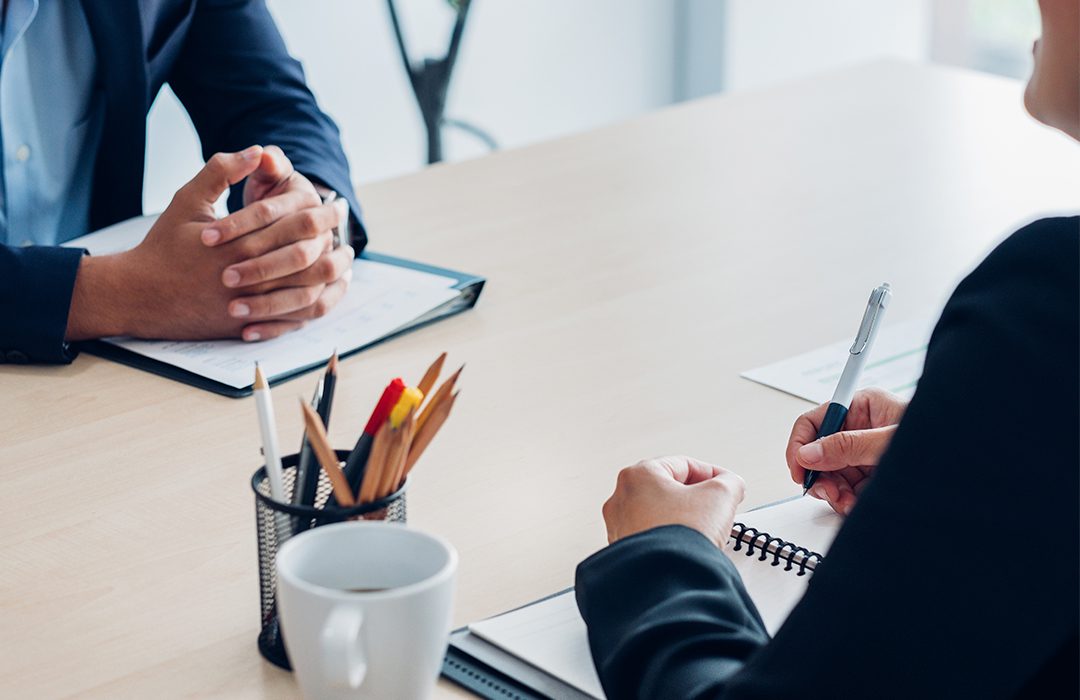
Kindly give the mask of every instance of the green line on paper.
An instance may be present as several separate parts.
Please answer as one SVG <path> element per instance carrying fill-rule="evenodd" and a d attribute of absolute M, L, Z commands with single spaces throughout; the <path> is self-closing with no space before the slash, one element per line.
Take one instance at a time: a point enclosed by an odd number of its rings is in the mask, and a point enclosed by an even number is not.
<path fill-rule="evenodd" d="M 868 370 L 894 361 L 903 357 L 926 351 L 927 347 L 928 346 L 924 345 L 917 348 L 875 361 L 866 365 L 865 369 Z"/>

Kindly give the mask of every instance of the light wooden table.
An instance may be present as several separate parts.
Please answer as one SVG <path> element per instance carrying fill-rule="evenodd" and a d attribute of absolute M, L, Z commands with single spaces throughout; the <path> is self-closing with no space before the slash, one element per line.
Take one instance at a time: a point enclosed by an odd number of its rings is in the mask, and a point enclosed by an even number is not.
<path fill-rule="evenodd" d="M 600 508 L 620 467 L 646 456 L 684 452 L 736 469 L 748 480 L 747 508 L 794 492 L 781 455 L 791 422 L 810 405 L 738 377 L 738 372 L 852 335 L 869 289 L 887 279 L 897 291 L 889 319 L 899 321 L 940 305 L 960 276 L 1018 223 L 1076 205 L 1080 186 L 1078 147 L 1030 121 L 1022 111 L 1019 84 L 969 73 L 894 63 L 876 63 L 759 92 L 703 100 L 589 133 L 365 187 L 360 191 L 376 249 L 484 274 L 490 282 L 476 310 L 345 361 L 331 433 L 348 446 L 385 381 L 398 373 L 415 379 L 440 349 L 467 365 L 459 408 L 418 471 L 408 504 L 411 524 L 446 535 L 461 552 L 455 622 L 485 617 L 572 584 L 575 564 L 605 543 Z M 254 407 L 86 356 L 67 367 L 0 367 L 0 696 L 13 698 L 296 697 L 293 678 L 262 661 L 255 646 L 259 615 L 251 473 L 259 461 Z M 283 445 L 299 443 L 301 419 L 287 408 L 293 396 L 311 394 L 314 374 L 277 388 Z M 438 695 L 461 693 L 442 682 Z"/>

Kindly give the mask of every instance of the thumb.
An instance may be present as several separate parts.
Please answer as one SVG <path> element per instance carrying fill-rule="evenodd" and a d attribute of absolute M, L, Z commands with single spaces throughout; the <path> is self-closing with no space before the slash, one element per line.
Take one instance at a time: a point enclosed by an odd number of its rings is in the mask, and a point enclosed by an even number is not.
<path fill-rule="evenodd" d="M 228 187 L 244 179 L 258 167 L 263 151 L 261 146 L 256 145 L 236 153 L 217 153 L 208 160 L 202 169 L 184 188 L 188 195 L 200 202 L 213 204 Z"/>
<path fill-rule="evenodd" d="M 822 471 L 832 471 L 851 466 L 876 465 L 888 445 L 896 426 L 887 426 L 873 429 L 843 431 L 827 436 L 802 446 L 796 453 L 797 462 L 805 468 Z"/>
<path fill-rule="evenodd" d="M 667 456 L 644 461 L 644 463 L 661 470 L 665 471 L 673 478 L 680 483 L 689 485 L 704 481 L 716 476 L 724 470 L 716 466 L 685 456 Z"/>
<path fill-rule="evenodd" d="M 252 172 L 249 180 L 268 186 L 272 186 L 289 178 L 295 171 L 290 160 L 278 146 L 270 145 L 263 149 L 257 169 Z"/>

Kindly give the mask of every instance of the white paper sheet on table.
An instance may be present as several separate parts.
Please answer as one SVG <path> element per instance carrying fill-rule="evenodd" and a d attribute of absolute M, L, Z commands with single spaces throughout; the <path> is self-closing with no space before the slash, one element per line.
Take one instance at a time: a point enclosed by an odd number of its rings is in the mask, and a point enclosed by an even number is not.
<path fill-rule="evenodd" d="M 879 333 L 860 380 L 859 388 L 879 387 L 907 399 L 911 398 L 922 372 L 928 340 L 933 328 L 934 320 L 929 315 L 896 324 L 886 323 Z M 852 339 L 848 339 L 762 367 L 743 372 L 740 376 L 816 403 L 825 403 L 830 399 L 847 359 Z"/>
<path fill-rule="evenodd" d="M 303 331 L 260 343 L 248 343 L 237 340 L 198 341 L 156 341 L 109 337 L 106 342 L 192 372 L 235 388 L 251 386 L 254 362 L 258 361 L 270 377 L 323 362 L 336 349 L 342 352 L 369 344 L 407 325 L 460 294 L 453 286 L 457 282 L 452 278 L 358 258 L 353 264 L 354 276 L 346 295 L 328 315 L 308 324 Z M 98 232 L 67 242 L 66 246 L 87 248 L 94 255 L 114 253 L 132 248 L 141 241 L 157 217 L 148 216 L 126 221 Z"/>

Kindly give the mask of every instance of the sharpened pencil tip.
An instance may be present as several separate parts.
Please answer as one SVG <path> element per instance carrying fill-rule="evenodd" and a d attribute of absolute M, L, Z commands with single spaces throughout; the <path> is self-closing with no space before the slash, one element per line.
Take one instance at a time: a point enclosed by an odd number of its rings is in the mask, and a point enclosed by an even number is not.
<path fill-rule="evenodd" d="M 322 425 L 321 421 L 315 411 L 308 403 L 304 401 L 303 397 L 299 397 L 299 399 L 305 424 L 310 431 L 317 423 L 320 427 Z"/>
<path fill-rule="evenodd" d="M 444 350 L 436 359 L 425 372 L 420 382 L 417 386 L 424 395 L 426 397 L 431 391 L 441 373 L 444 364 L 448 354 Z"/>
<path fill-rule="evenodd" d="M 254 390 L 265 390 L 268 388 L 268 384 L 264 375 L 258 362 L 255 362 L 255 378 L 253 386 Z"/>
<path fill-rule="evenodd" d="M 802 495 L 805 496 L 808 494 L 809 488 L 804 488 Z"/>
<path fill-rule="evenodd" d="M 336 374 L 339 360 L 338 352 L 336 348 L 335 348 L 330 359 L 329 359 L 326 372 L 328 374 Z"/>

